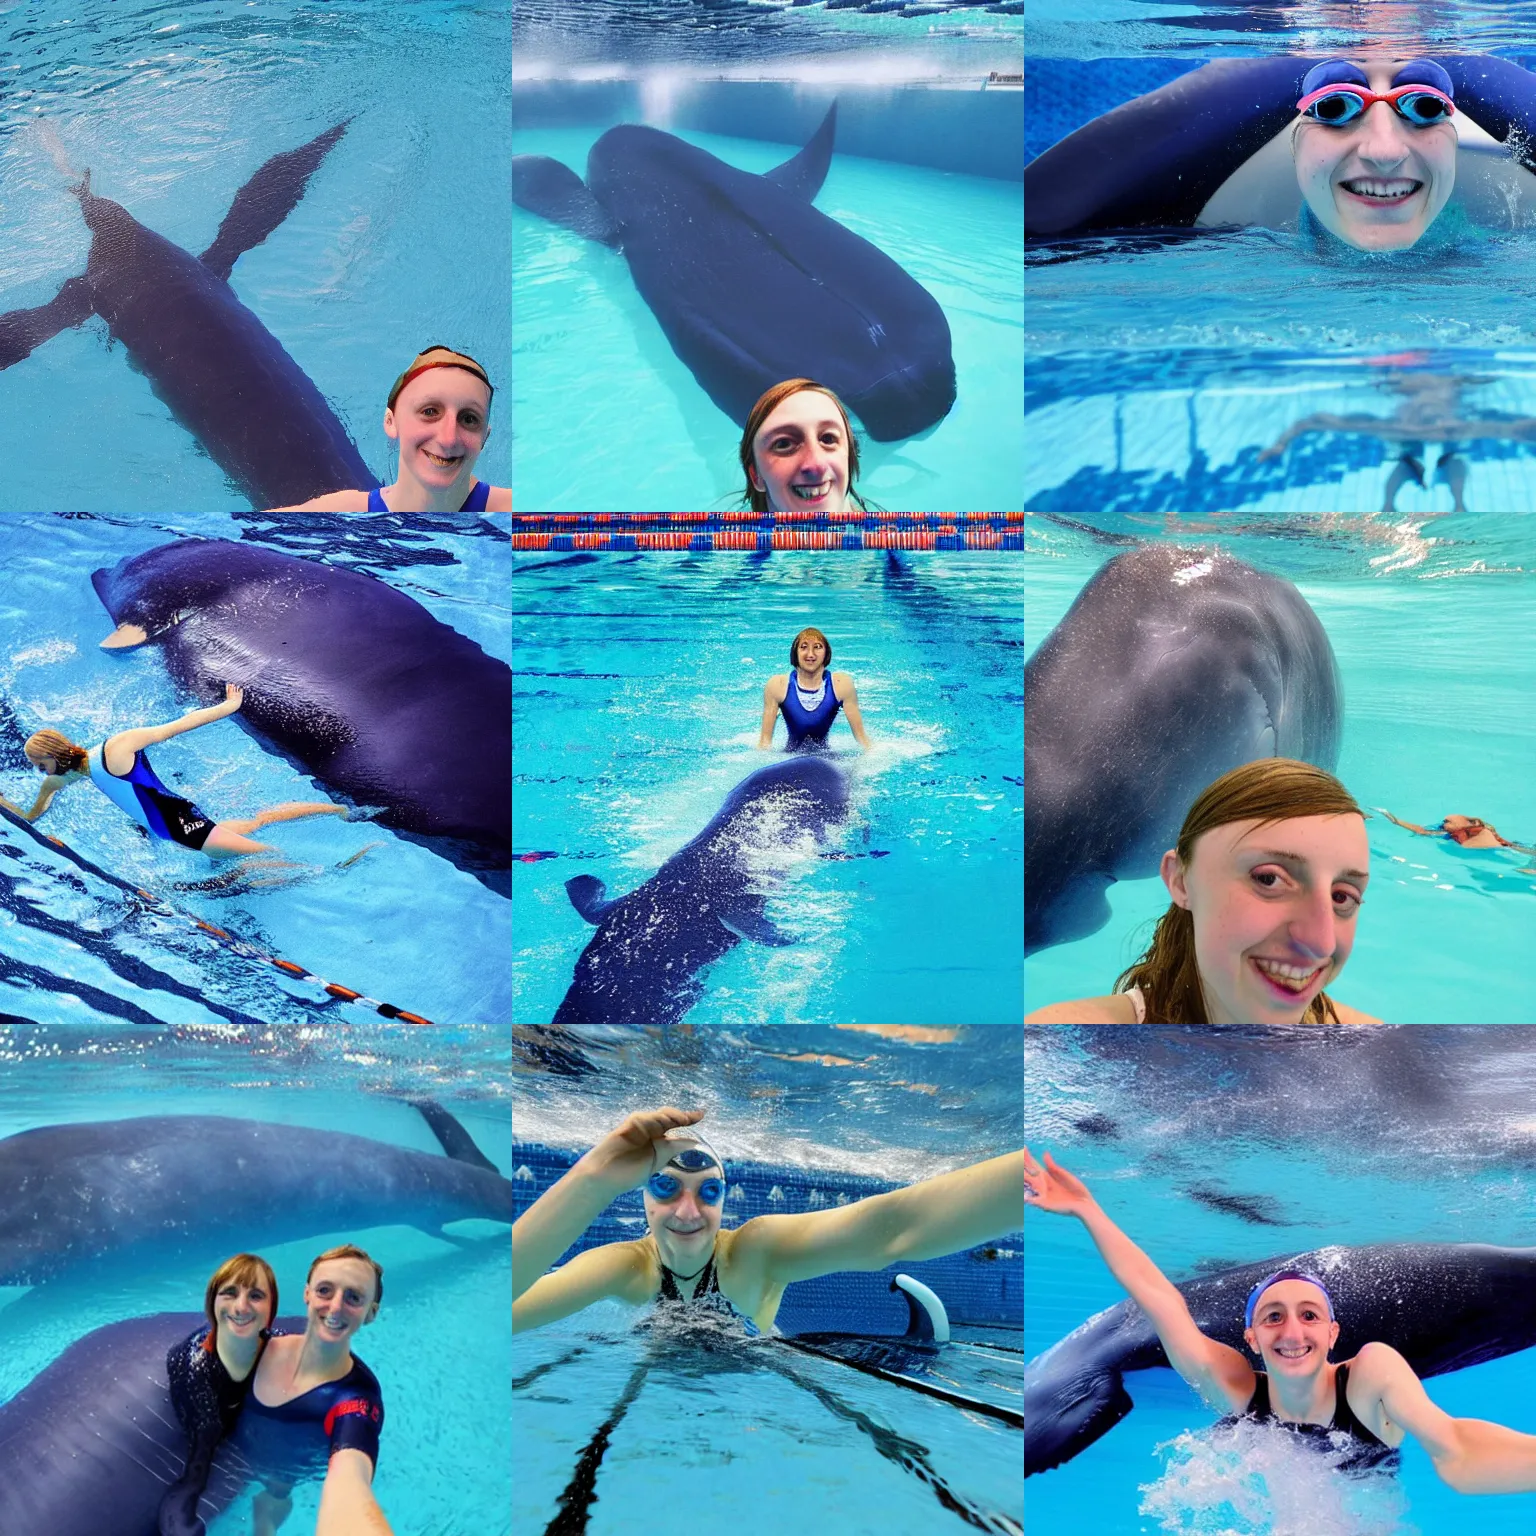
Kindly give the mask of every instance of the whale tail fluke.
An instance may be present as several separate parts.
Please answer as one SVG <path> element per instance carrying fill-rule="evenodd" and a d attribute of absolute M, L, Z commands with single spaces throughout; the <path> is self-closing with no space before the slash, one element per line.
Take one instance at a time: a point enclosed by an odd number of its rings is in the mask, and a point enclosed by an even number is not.
<path fill-rule="evenodd" d="M 44 305 L 0 314 L 0 371 L 28 357 L 34 349 L 62 331 L 82 324 L 94 311 L 94 299 L 87 278 L 73 277 L 66 280 L 53 300 Z"/>
<path fill-rule="evenodd" d="M 516 205 L 586 237 L 616 248 L 622 243 L 616 224 L 575 172 L 557 160 L 541 155 L 515 155 L 512 160 L 512 197 Z"/>
<path fill-rule="evenodd" d="M 794 157 L 764 174 L 764 179 L 808 203 L 812 202 L 824 183 L 833 149 L 836 127 L 836 104 L 834 100 L 816 133 Z"/>
<path fill-rule="evenodd" d="M 212 243 L 199 258 L 214 274 L 227 281 L 238 256 L 264 242 L 281 224 L 303 196 L 309 179 L 347 129 L 350 117 L 332 126 L 305 145 L 273 156 L 260 167 L 237 193 Z"/>
<path fill-rule="evenodd" d="M 1041 1473 L 1063 1465 L 1109 1431 L 1135 1406 L 1124 1385 L 1121 1372 L 1113 1368 L 1039 1373 L 1032 1367 L 1026 1369 L 1025 1400 L 1025 1476 Z"/>

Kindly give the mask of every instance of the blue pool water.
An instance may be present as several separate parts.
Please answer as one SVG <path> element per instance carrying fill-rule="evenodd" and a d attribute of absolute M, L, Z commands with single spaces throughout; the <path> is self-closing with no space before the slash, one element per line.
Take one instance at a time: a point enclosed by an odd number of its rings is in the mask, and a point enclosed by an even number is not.
<path fill-rule="evenodd" d="M 563 887 L 574 875 L 595 874 L 615 897 L 634 889 L 709 822 L 732 787 L 773 758 L 756 750 L 764 682 L 785 669 L 792 636 L 813 624 L 832 639 L 834 669 L 851 673 L 874 750 L 863 756 L 841 719 L 827 740 L 850 780 L 853 815 L 826 849 L 768 840 L 750 852 L 765 873 L 769 918 L 800 941 L 778 949 L 743 943 L 704 973 L 704 991 L 689 1017 L 699 1022 L 1003 1023 L 1020 1018 L 1022 819 L 1021 733 L 1022 561 L 1010 553 L 833 555 L 779 551 L 768 555 L 646 553 L 563 556 L 514 553 L 514 1022 L 537 1024 L 553 1017 L 592 930 L 574 911 Z"/>
<path fill-rule="evenodd" d="M 242 183 L 273 154 L 300 146 L 345 117 L 353 121 L 280 228 L 235 264 L 231 286 L 327 398 L 371 469 L 387 483 L 394 478 L 393 449 L 380 426 L 389 385 L 421 347 L 442 341 L 485 360 L 494 384 L 504 385 L 511 338 L 507 305 L 509 26 L 507 10 L 436 0 L 404 7 L 367 0 L 320 6 L 293 0 L 209 0 L 194 7 L 47 0 L 0 11 L 0 311 L 45 304 L 84 264 L 90 238 L 51 145 L 76 169 L 90 168 L 93 191 L 120 203 L 143 224 L 195 254 L 207 247 Z M 232 510 L 247 504 L 92 318 L 0 373 L 0 417 L 25 424 L 26 451 L 14 456 L 0 507 L 161 512 L 167 507 Z M 491 435 L 476 474 L 495 484 L 509 481 L 511 422 L 504 387 L 492 406 Z"/>
<path fill-rule="evenodd" d="M 213 866 L 201 855 L 140 836 L 133 824 L 88 784 L 63 790 L 38 826 L 103 870 L 153 892 L 180 916 L 146 905 L 10 824 L 1 825 L 0 1015 L 49 1028 L 19 1050 L 99 1049 L 113 1041 L 163 1051 L 169 1042 L 155 1025 L 184 1025 L 206 1038 L 222 1033 L 284 1053 L 304 1053 L 306 1039 L 349 1040 L 353 1049 L 459 1061 L 476 1080 L 502 1058 L 508 1004 L 509 902 L 443 858 L 370 823 L 323 818 L 282 825 L 267 834 L 299 867 L 274 888 L 243 880 L 228 889 L 206 887 Z M 160 521 L 8 515 L 0 523 L 0 556 L 7 574 L 0 633 L 0 793 L 29 807 L 40 779 L 20 750 L 30 732 L 53 723 L 90 745 L 116 730 L 174 719 L 195 705 L 172 685 L 154 647 L 110 654 L 97 647 L 112 625 L 89 583 L 90 572 L 179 537 L 246 538 L 292 555 L 350 565 L 392 584 L 499 660 L 509 658 L 506 589 L 508 534 L 494 519 L 289 517 L 276 524 L 187 516 Z M 195 798 L 215 817 L 234 817 L 285 801 L 327 798 L 317 785 L 230 722 L 221 721 L 157 747 L 152 760 L 168 786 Z M 193 926 L 199 919 L 330 981 L 430 1019 L 437 1027 L 429 1048 L 414 1032 L 214 943 Z"/>
<path fill-rule="evenodd" d="M 775 1340 L 644 1338 L 636 1332 L 637 1310 L 608 1302 L 513 1340 L 514 1529 L 546 1531 L 594 1434 L 638 1377 L 638 1390 L 591 1465 L 595 1503 L 574 1500 L 589 1536 L 617 1532 L 638 1508 L 662 1508 L 686 1494 L 689 1519 L 702 1531 L 736 1530 L 750 1536 L 823 1525 L 833 1510 L 839 1530 L 909 1536 L 978 1529 L 1006 1536 L 1020 1533 L 1020 1430 L 1004 1422 L 791 1350 Z M 792 1046 L 773 1028 L 637 1030 L 575 1028 L 563 1048 L 590 1068 L 577 1078 L 542 1066 L 536 1031 L 524 1031 L 513 1108 L 515 1140 L 584 1151 L 639 1105 L 683 1102 L 708 1107 L 704 1127 L 729 1167 L 774 1164 L 779 1174 L 768 1197 L 780 1211 L 810 1208 L 818 1185 L 858 1174 L 904 1184 L 1012 1150 L 1019 1136 L 1022 1041 L 1019 1027 L 915 1030 L 820 1026 L 797 1030 Z M 938 1385 L 1017 1412 L 1021 1388 L 1017 1301 L 957 1327 L 931 1378 Z M 845 1293 L 873 1294 L 883 1276 L 841 1275 L 789 1287 L 778 1319 L 785 1332 L 822 1328 L 898 1332 L 847 1310 Z M 744 1171 L 726 1201 L 725 1226 L 739 1226 L 753 1179 Z M 526 1185 L 530 1194 L 547 1186 L 542 1165 Z M 1018 1264 L 1015 1244 L 993 1264 Z"/>
<path fill-rule="evenodd" d="M 312 1257 L 341 1242 L 357 1242 L 385 1267 L 386 1291 L 379 1318 L 359 1334 L 355 1352 L 379 1378 L 387 1410 L 374 1489 L 395 1530 L 451 1536 L 509 1536 L 507 1468 L 511 1456 L 508 1293 L 510 1255 L 504 1226 L 476 1220 L 450 1224 L 452 1241 L 387 1223 L 366 1231 L 323 1232 L 259 1250 L 275 1268 L 284 1315 L 302 1313 L 303 1281 Z M 0 1106 L 0 1138 L 38 1126 L 166 1114 L 224 1115 L 341 1131 L 436 1155 L 442 1150 L 411 1107 L 356 1090 L 342 1068 L 319 1090 L 248 1080 L 241 1092 L 179 1069 L 164 1071 L 138 1063 L 126 1071 L 99 1059 L 82 1068 L 53 1061 L 6 1065 L 6 1091 Z M 142 1258 L 113 1267 L 109 1284 L 61 1280 L 29 1289 L 0 1287 L 0 1404 L 12 1397 L 75 1340 L 110 1322 L 160 1311 L 199 1312 L 207 1278 L 225 1252 Z M 481 1097 L 457 1097 L 445 1102 L 500 1171 L 508 1174 L 509 1124 L 505 1105 Z M 306 1482 L 295 1489 L 291 1528 L 313 1531 L 320 1485 Z M 249 1493 L 209 1526 L 209 1536 L 235 1536 L 250 1529 Z"/>
<path fill-rule="evenodd" d="M 1109 515 L 1064 526 L 1064 520 L 1042 516 L 1026 520 L 1026 643 L 1030 654 L 1058 622 L 1091 575 L 1120 549 L 1152 537 L 1190 545 L 1215 542 L 1258 567 L 1292 580 L 1315 610 L 1334 647 L 1343 684 L 1343 723 L 1338 775 L 1360 803 L 1428 827 L 1455 810 L 1483 818 L 1514 842 L 1532 842 L 1525 769 L 1536 743 L 1526 703 L 1536 682 L 1524 637 L 1536 612 L 1530 557 L 1519 524 L 1487 516 L 1470 518 L 1463 528 L 1357 518 L 1136 517 Z M 1470 851 L 1403 831 L 1377 815 L 1368 821 L 1372 877 L 1352 956 L 1331 994 L 1391 1023 L 1530 1023 L 1533 1008 L 1513 957 L 1526 953 L 1536 932 L 1536 879 L 1530 858 L 1510 850 Z M 1024 964 L 1027 1006 L 1109 992 L 1121 971 L 1142 953 L 1169 896 L 1154 873 L 1109 887 L 1110 921 L 1094 935 L 1035 953 Z"/>
<path fill-rule="evenodd" d="M 1321 1246 L 1405 1242 L 1529 1245 L 1531 1113 L 1536 1061 L 1526 1029 L 1267 1033 L 1185 1029 L 1078 1029 L 1031 1029 L 1026 1047 L 1026 1141 L 1037 1156 L 1044 1147 L 1086 1182 L 1107 1212 L 1173 1280 Z M 1044 1536 L 1085 1529 L 1108 1536 L 1431 1536 L 1462 1529 L 1500 1536 L 1527 1531 L 1536 1512 L 1536 1494 L 1464 1497 L 1441 1484 L 1426 1453 L 1409 1443 L 1399 1478 L 1344 1479 L 1255 1435 L 1225 1451 L 1207 1435 L 1215 1417 L 1171 1371 L 1160 1369 L 1125 1376 L 1134 1411 L 1065 1466 L 1026 1480 L 1029 1529 Z M 1125 1299 L 1078 1221 L 1033 1211 L 1026 1213 L 1026 1349 L 1031 1360 L 1094 1314 Z M 1485 1418 L 1536 1434 L 1528 1390 L 1532 1354 L 1528 1349 L 1426 1381 L 1431 1399 L 1453 1416 Z M 1218 1207 L 1230 1196 L 1248 1215 Z"/>

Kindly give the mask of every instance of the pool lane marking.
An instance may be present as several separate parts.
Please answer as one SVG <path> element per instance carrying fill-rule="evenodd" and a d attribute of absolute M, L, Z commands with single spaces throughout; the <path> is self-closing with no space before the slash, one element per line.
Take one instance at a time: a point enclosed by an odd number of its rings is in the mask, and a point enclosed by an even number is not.
<path fill-rule="evenodd" d="M 217 926 L 183 912 L 169 901 L 98 866 L 61 841 L 39 831 L 26 819 L 0 805 L 0 816 L 28 834 L 37 842 L 62 855 L 81 869 L 148 903 L 159 915 L 172 917 L 211 937 L 218 944 L 243 958 L 270 965 L 298 979 L 316 984 L 332 997 L 371 1008 L 381 1016 L 420 1026 L 432 1026 L 431 1020 L 323 978 L 292 962 L 276 957 Z M 213 1012 L 225 1013 L 224 1008 L 195 993 L 191 993 Z M 243 1018 L 233 1021 L 261 1025 L 263 1021 Z"/>
<path fill-rule="evenodd" d="M 558 1497 L 560 1512 L 546 1528 L 545 1536 L 586 1536 L 591 1504 L 596 1503 L 595 1480 L 613 1431 L 626 1415 L 651 1369 L 651 1361 L 647 1358 L 637 1365 L 613 1409 L 583 1450 L 566 1488 Z"/>

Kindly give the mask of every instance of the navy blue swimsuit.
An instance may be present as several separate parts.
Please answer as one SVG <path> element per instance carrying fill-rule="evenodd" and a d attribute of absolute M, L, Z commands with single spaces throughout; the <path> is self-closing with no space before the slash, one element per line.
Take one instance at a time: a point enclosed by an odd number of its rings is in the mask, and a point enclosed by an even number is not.
<path fill-rule="evenodd" d="M 143 750 L 136 751 L 129 773 L 120 776 L 112 773 L 105 765 L 104 745 L 88 753 L 88 772 L 93 783 L 153 837 L 171 841 L 194 850 L 201 850 L 216 823 L 193 803 L 169 790 L 158 778 Z"/>
<path fill-rule="evenodd" d="M 810 709 L 801 703 L 797 672 L 792 671 L 788 676 L 785 698 L 779 706 L 788 730 L 787 751 L 793 751 L 824 746 L 827 734 L 841 706 L 836 696 L 830 671 L 823 674 L 820 697 Z"/>
<path fill-rule="evenodd" d="M 1245 1411 L 1240 1417 L 1275 1425 L 1325 1449 L 1346 1451 L 1337 1464 L 1339 1470 L 1354 1473 L 1377 1469 L 1391 1471 L 1400 1470 L 1401 1452 L 1380 1440 L 1354 1413 L 1347 1400 L 1348 1364 L 1340 1364 L 1336 1373 L 1336 1398 L 1333 1419 L 1328 1425 L 1281 1420 L 1274 1413 L 1271 1405 L 1267 1372 L 1256 1372 L 1255 1391 Z M 1235 1416 L 1228 1416 L 1222 1423 L 1235 1423 Z"/>
<path fill-rule="evenodd" d="M 482 512 L 486 510 L 490 486 L 485 482 L 476 481 L 459 511 Z M 375 486 L 369 492 L 367 511 L 384 513 L 389 511 L 383 500 L 381 489 Z"/>
<path fill-rule="evenodd" d="M 208 1480 L 215 1449 L 236 1425 L 255 1370 L 238 1383 L 232 1379 L 218 1355 L 203 1347 L 210 1331 L 206 1325 L 172 1347 L 167 1356 L 167 1375 L 173 1407 L 188 1439 L 187 1457 L 181 1477 L 169 1488 L 162 1501 L 158 1517 L 158 1536 L 205 1536 L 206 1527 L 196 1510 Z"/>
<path fill-rule="evenodd" d="M 663 1264 L 660 1288 L 655 1302 L 658 1307 L 668 1305 L 682 1308 L 691 1314 L 710 1313 L 736 1320 L 751 1335 L 756 1336 L 759 1331 L 753 1322 L 738 1311 L 719 1287 L 712 1254 L 705 1267 L 701 1281 L 691 1300 L 686 1300 L 677 1286 L 673 1272 Z"/>

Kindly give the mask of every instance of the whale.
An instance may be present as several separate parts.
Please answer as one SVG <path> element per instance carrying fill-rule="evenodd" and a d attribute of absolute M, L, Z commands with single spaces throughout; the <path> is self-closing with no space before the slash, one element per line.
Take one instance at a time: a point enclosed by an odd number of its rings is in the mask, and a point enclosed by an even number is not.
<path fill-rule="evenodd" d="M 511 1224 L 513 1186 L 480 1154 L 456 1120 L 436 1103 L 419 1105 L 447 1155 L 419 1151 L 348 1133 L 223 1116 L 174 1115 L 39 1126 L 0 1139 L 0 1286 L 44 1286 L 224 1255 L 334 1231 L 403 1224 L 439 1237 L 445 1224 L 472 1218 Z"/>
<path fill-rule="evenodd" d="M 1348 1361 L 1366 1342 L 1383 1342 L 1398 1350 L 1422 1379 L 1506 1356 L 1536 1345 L 1536 1248 L 1417 1243 L 1330 1247 L 1280 1255 L 1177 1284 L 1201 1332 L 1246 1354 L 1242 1333 L 1245 1302 L 1254 1283 L 1280 1268 L 1295 1267 L 1316 1273 L 1328 1287 L 1341 1333 L 1330 1359 Z M 1169 1364 L 1159 1338 L 1139 1306 L 1128 1300 L 1101 1312 L 1025 1366 L 1025 1476 L 1056 1469 L 1082 1452 L 1131 1412 L 1134 1405 L 1123 1375 Z"/>
<path fill-rule="evenodd" d="M 939 302 L 890 256 L 812 206 L 828 172 L 836 126 L 836 103 L 801 152 L 763 176 L 742 171 L 660 129 L 630 124 L 608 129 L 590 149 L 585 184 L 570 168 L 546 156 L 513 157 L 513 199 L 520 207 L 622 252 L 637 289 L 659 322 L 669 344 L 713 402 L 740 427 L 763 392 L 788 378 L 810 377 L 831 388 L 879 442 L 909 438 L 943 419 L 956 401 L 956 384 L 949 326 Z"/>
<path fill-rule="evenodd" d="M 255 509 L 293 505 L 325 492 L 378 486 L 345 428 L 314 383 L 236 294 L 229 281 L 236 259 L 272 235 L 303 195 L 309 180 L 347 129 L 348 120 L 332 126 L 304 145 L 273 156 L 239 189 L 210 247 L 196 257 L 135 220 L 121 205 L 92 191 L 89 170 L 73 190 L 92 238 L 84 274 L 67 279 L 51 302 L 0 314 L 0 369 L 14 366 L 55 335 L 99 315 L 133 367 Z"/>
<path fill-rule="evenodd" d="M 371 575 L 233 541 L 184 539 L 147 550 L 92 574 L 92 586 L 117 628 L 101 644 L 116 652 L 156 645 L 174 682 L 206 704 L 223 698 L 226 682 L 245 689 L 243 707 L 233 718 L 266 747 L 354 806 L 379 807 L 373 820 L 463 868 L 501 896 L 511 894 L 511 679 L 509 666 L 433 616 L 415 600 Z"/>
<path fill-rule="evenodd" d="M 680 1023 L 704 990 L 696 975 L 746 939 L 775 947 L 795 942 L 772 925 L 765 912 L 766 876 L 752 870 L 753 857 L 770 845 L 810 837 L 820 844 L 846 812 L 849 792 L 842 772 L 824 756 L 798 752 L 756 771 L 732 789 L 711 822 L 639 887 L 616 899 L 607 899 L 604 881 L 583 874 L 566 881 L 566 891 L 578 914 L 598 928 L 575 963 L 573 979 L 551 1023 Z"/>
<path fill-rule="evenodd" d="M 1024 672 L 1025 954 L 1086 936 L 1109 920 L 1106 890 L 1114 881 L 1154 876 L 1197 794 L 1230 769 L 1269 755 L 1299 759 L 1331 771 L 1338 759 L 1343 697 L 1333 650 L 1321 622 L 1295 586 L 1217 549 L 1155 544 L 1114 556 L 1091 577 L 1065 615 L 1026 662 Z"/>

